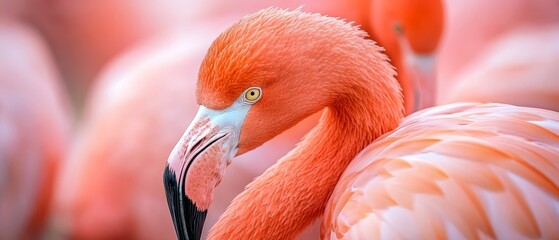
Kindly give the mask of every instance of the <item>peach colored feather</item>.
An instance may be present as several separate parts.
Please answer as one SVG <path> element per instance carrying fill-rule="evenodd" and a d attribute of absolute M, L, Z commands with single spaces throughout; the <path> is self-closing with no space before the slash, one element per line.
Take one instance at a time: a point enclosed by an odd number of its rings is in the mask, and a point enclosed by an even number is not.
<path fill-rule="evenodd" d="M 329 203 L 325 216 L 322 236 L 328 239 L 349 239 L 404 238 L 438 239 L 453 238 L 478 239 L 487 237 L 502 239 L 534 238 L 553 239 L 559 238 L 559 229 L 553 226 L 559 219 L 559 114 L 551 111 L 498 104 L 451 104 L 421 111 L 406 118 L 395 131 L 385 135 L 366 148 L 354 159 L 340 179 Z"/>

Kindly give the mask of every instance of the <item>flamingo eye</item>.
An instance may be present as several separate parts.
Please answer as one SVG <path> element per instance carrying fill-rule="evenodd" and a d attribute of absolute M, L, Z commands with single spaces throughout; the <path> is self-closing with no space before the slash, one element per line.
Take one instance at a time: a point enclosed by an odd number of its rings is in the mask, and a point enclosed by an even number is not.
<path fill-rule="evenodd" d="M 254 103 L 259 100 L 262 94 L 261 93 L 261 88 L 257 87 L 251 87 L 245 91 L 244 97 L 246 102 L 253 103 Z"/>

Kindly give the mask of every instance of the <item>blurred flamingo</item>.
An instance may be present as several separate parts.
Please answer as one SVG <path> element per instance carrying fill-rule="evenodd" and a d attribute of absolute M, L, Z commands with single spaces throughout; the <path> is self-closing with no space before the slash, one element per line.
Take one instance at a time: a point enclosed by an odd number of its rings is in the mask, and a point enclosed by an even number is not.
<path fill-rule="evenodd" d="M 442 104 L 461 101 L 496 102 L 549 109 L 559 112 L 559 81 L 557 77 L 559 73 L 559 37 L 559 24 L 554 25 L 528 26 L 511 30 L 492 40 L 477 57 L 471 60 L 467 67 L 463 67 L 460 74 L 455 75 L 452 84 L 443 85 L 449 89 L 438 93 L 438 103 Z"/>
<path fill-rule="evenodd" d="M 406 112 L 407 114 L 434 105 L 435 86 L 435 57 L 439 40 L 442 34 L 444 17 L 442 0 L 417 1 L 409 0 L 373 0 L 371 4 L 371 10 L 369 22 L 372 30 L 373 39 L 378 40 L 379 45 L 384 47 L 398 73 L 397 78 L 402 87 Z"/>
<path fill-rule="evenodd" d="M 559 238 L 559 230 L 554 226 L 559 218 L 559 113 L 546 110 L 500 104 L 482 104 L 460 103 L 435 107 L 415 113 L 403 120 L 403 100 L 392 68 L 373 42 L 365 39 L 366 33 L 340 20 L 313 14 L 270 8 L 244 18 L 223 33 L 214 41 L 201 65 L 196 94 L 200 107 L 196 116 L 169 156 L 164 176 L 167 198 L 179 239 L 198 239 L 208 207 L 212 203 L 214 188 L 221 182 L 225 170 L 234 156 L 243 154 L 257 147 L 311 114 L 326 108 L 319 123 L 297 147 L 259 177 L 234 201 L 210 232 L 209 239 L 291 239 L 325 211 L 321 237 L 327 239 L 414 238 L 500 238 L 504 239 L 535 238 L 552 239 Z"/>
<path fill-rule="evenodd" d="M 66 151 L 69 131 L 68 104 L 62 89 L 50 55 L 43 40 L 29 27 L 11 20 L 1 19 L 0 24 L 0 239 L 33 239 L 38 237 L 43 229 L 48 212 L 57 171 Z"/>
<path fill-rule="evenodd" d="M 441 50 L 427 54 L 414 47 L 414 35 L 407 33 L 416 29 L 403 27 L 401 32 L 390 31 L 390 24 L 403 22 L 390 14 L 398 13 L 410 15 L 422 8 L 411 4 L 429 4 L 425 3 L 400 1 L 385 3 L 379 1 L 372 4 L 375 13 L 371 21 L 375 21 L 373 30 L 381 29 L 377 25 L 383 26 L 382 31 L 375 31 L 381 40 L 381 44 L 387 44 L 387 54 L 394 48 L 399 48 L 400 54 L 394 61 L 397 67 L 401 61 L 403 68 L 397 68 L 406 99 L 406 84 L 417 85 L 414 98 L 416 109 L 434 105 L 465 101 L 486 102 L 496 102 L 558 110 L 559 87 L 554 77 L 558 72 L 554 66 L 559 62 L 556 42 L 559 19 L 555 13 L 559 11 L 559 4 L 555 1 L 540 0 L 530 2 L 522 1 L 515 1 L 504 3 L 477 1 L 462 2 L 447 1 L 445 11 L 449 13 Z M 434 5 L 436 10 L 419 11 L 414 14 L 421 16 L 425 29 L 433 31 L 439 29 L 439 34 L 428 33 L 424 29 L 422 36 L 427 39 L 423 43 L 436 44 L 442 26 L 437 19 L 442 21 L 440 3 Z M 399 4 L 404 6 L 392 9 L 389 4 Z M 435 65 L 436 56 L 440 56 L 442 60 Z M 382 40 L 391 37 L 390 41 Z M 407 7 L 411 9 L 406 12 Z"/>
<path fill-rule="evenodd" d="M 463 74 L 481 59 L 481 55 L 487 56 L 491 50 L 486 48 L 490 46 L 495 49 L 494 40 L 499 39 L 513 31 L 524 31 L 528 29 L 549 28 L 545 26 L 559 24 L 559 1 L 553 0 L 535 0 L 531 1 L 519 0 L 501 0 L 493 1 L 474 0 L 470 1 L 445 1 L 446 18 L 445 23 L 445 31 L 438 55 L 437 78 L 441 79 L 438 83 L 439 94 L 446 94 L 448 89 L 453 89 Z M 545 50 L 536 46 L 522 46 L 523 51 L 534 52 L 534 57 L 540 53 L 546 55 Z M 520 53 L 519 49 L 514 52 Z"/>
<path fill-rule="evenodd" d="M 26 1 L 22 0 L 23 1 L 4 0 L 0 0 L 0 16 L 2 16 L 2 18 L 10 18 L 15 19 L 21 16 L 25 9 L 26 5 Z"/>

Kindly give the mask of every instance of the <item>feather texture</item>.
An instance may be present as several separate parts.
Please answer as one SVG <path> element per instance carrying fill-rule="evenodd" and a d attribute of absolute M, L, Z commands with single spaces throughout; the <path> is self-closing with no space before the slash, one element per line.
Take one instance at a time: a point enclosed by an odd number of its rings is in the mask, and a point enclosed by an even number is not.
<path fill-rule="evenodd" d="M 511 239 L 534 238 L 559 239 L 559 229 L 554 226 L 559 220 L 559 114 L 550 111 L 499 104 L 452 104 L 425 110 L 406 118 L 397 129 L 385 135 L 363 150 L 348 167 L 340 179 L 326 209 L 322 235 L 330 239 L 440 239 L 444 238 L 463 239 L 482 239 L 486 238 Z"/>

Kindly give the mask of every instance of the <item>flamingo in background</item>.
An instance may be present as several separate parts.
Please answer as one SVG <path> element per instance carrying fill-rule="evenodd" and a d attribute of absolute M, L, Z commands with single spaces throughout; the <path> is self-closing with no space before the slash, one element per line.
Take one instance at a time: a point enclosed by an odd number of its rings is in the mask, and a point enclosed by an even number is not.
<path fill-rule="evenodd" d="M 2 18 L 16 18 L 20 16 L 24 10 L 25 9 L 26 1 L 20 1 L 4 0 L 0 0 L 0 16 L 2 16 Z"/>
<path fill-rule="evenodd" d="M 69 135 L 68 102 L 62 92 L 61 83 L 45 44 L 35 31 L 25 25 L 11 20 L 1 19 L 0 24 L 0 239 L 33 239 L 38 237 L 44 226 L 47 216 L 57 170 L 64 157 Z"/>
<path fill-rule="evenodd" d="M 463 67 L 461 73 L 456 75 L 452 83 L 443 85 L 449 89 L 439 92 L 437 102 L 441 104 L 464 101 L 495 102 L 542 108 L 559 111 L 559 81 L 557 77 L 559 73 L 559 35 L 559 24 L 554 25 L 534 26 L 527 26 L 509 31 L 497 37 L 487 44 L 482 53 L 471 61 L 467 67 Z"/>
<path fill-rule="evenodd" d="M 393 48 L 398 48 L 400 54 L 396 56 L 395 64 L 404 68 L 397 68 L 405 96 L 410 84 L 415 86 L 414 98 L 416 110 L 429 106 L 465 101 L 488 102 L 495 102 L 550 109 L 555 111 L 559 111 L 559 85 L 554 77 L 558 73 L 555 67 L 559 61 L 557 47 L 559 23 L 556 12 L 559 11 L 559 5 L 557 1 L 539 0 L 530 2 L 522 1 L 509 1 L 505 4 L 493 2 L 471 1 L 465 3 L 449 0 L 445 5 L 445 10 L 448 14 L 445 33 L 443 38 L 441 51 L 429 53 L 417 49 L 417 36 L 425 38 L 421 43 L 434 49 L 442 26 L 438 20 L 442 20 L 441 2 L 432 2 L 434 7 L 425 11 L 413 12 L 422 9 L 414 4 L 429 6 L 429 2 L 420 2 L 409 3 L 405 1 L 377 1 L 372 4 L 375 15 L 371 20 L 377 24 L 372 24 L 382 44 L 388 44 L 386 48 L 389 56 Z M 423 32 L 411 32 L 415 28 L 396 31 L 390 31 L 390 24 L 403 22 L 396 17 L 412 18 L 413 14 L 423 17 Z M 443 57 L 439 64 L 435 64 L 436 55 Z M 425 19 L 432 19 L 433 24 L 429 24 Z M 437 71 L 441 81 L 436 80 Z M 494 12 L 499 12 L 497 18 Z"/>
<path fill-rule="evenodd" d="M 446 18 L 444 36 L 439 50 L 437 72 L 439 98 L 446 99 L 445 94 L 456 86 L 466 72 L 472 69 L 474 64 L 480 61 L 482 55 L 488 56 L 487 53 L 495 50 L 485 48 L 489 46 L 495 49 L 494 40 L 501 39 L 506 35 L 515 35 L 511 32 L 523 31 L 530 33 L 527 29 L 534 29 L 533 34 L 540 28 L 545 29 L 549 26 L 559 24 L 559 1 L 553 0 L 534 0 L 530 1 L 520 0 L 498 0 L 492 1 L 472 0 L 470 1 L 445 1 L 445 8 Z M 539 54 L 548 55 L 545 50 L 536 46 L 521 46 L 522 50 L 513 50 L 517 53 L 524 52 L 533 52 L 532 59 L 536 61 Z M 503 57 L 505 52 L 500 53 Z M 491 79 L 484 79 L 491 82 Z M 550 84 L 545 86 L 552 87 Z"/>
<path fill-rule="evenodd" d="M 402 87 L 406 112 L 408 114 L 418 110 L 435 105 L 435 70 L 435 57 L 438 44 L 442 34 L 444 17 L 442 0 L 417 1 L 409 0 L 372 0 L 369 23 L 375 40 L 378 40 L 379 45 L 386 48 L 386 53 L 390 58 L 398 73 L 397 78 Z"/>
<path fill-rule="evenodd" d="M 169 156 L 164 176 L 168 202 L 179 239 L 198 239 L 215 190 L 232 158 L 254 149 L 309 115 L 326 108 L 319 123 L 298 146 L 248 186 L 247 190 L 238 196 L 210 232 L 209 239 L 290 239 L 325 212 L 321 237 L 327 239 L 382 238 L 492 238 L 515 239 L 520 237 L 552 239 L 559 238 L 559 231 L 554 224 L 559 221 L 559 114 L 548 110 L 500 104 L 468 104 L 460 103 L 435 107 L 416 113 L 403 120 L 403 101 L 391 66 L 373 42 L 365 39 L 366 33 L 340 20 L 315 14 L 269 8 L 246 17 L 228 29 L 214 41 L 201 65 L 196 93 L 200 107 L 196 116 Z"/>

